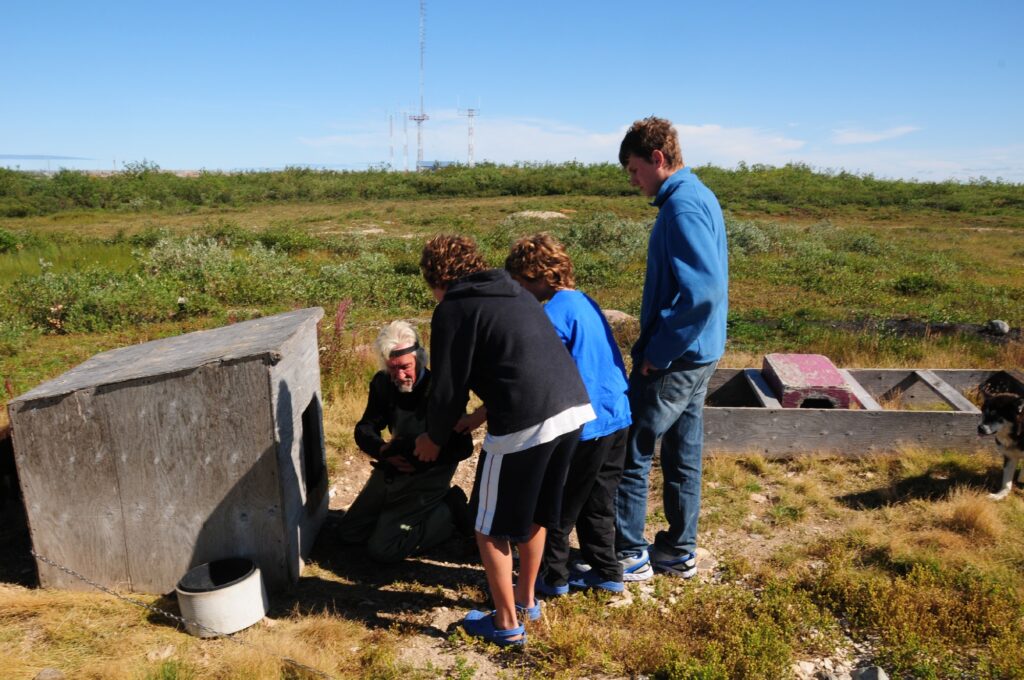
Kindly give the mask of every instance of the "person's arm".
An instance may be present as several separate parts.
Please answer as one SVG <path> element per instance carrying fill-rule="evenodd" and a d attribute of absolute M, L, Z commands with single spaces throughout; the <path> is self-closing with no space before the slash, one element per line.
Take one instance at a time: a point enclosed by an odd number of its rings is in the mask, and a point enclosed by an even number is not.
<path fill-rule="evenodd" d="M 464 322 L 463 317 L 458 308 L 441 302 L 435 310 L 431 325 L 431 380 L 427 411 L 428 439 L 439 448 L 445 444 L 459 419 L 464 415 L 469 398 L 469 378 L 473 364 L 476 336 L 475 328 Z M 418 444 L 417 449 L 418 458 L 420 449 Z"/>
<path fill-rule="evenodd" d="M 720 256 L 713 222 L 698 213 L 685 212 L 673 216 L 664 232 L 665 247 L 660 249 L 661 259 L 659 266 L 665 267 L 678 286 L 678 293 L 670 305 L 657 311 L 660 321 L 646 348 L 642 369 L 665 369 L 704 331 L 714 307 L 725 300 L 727 293 L 727 274 Z"/>
<path fill-rule="evenodd" d="M 486 421 L 487 415 L 487 407 L 482 405 L 471 414 L 466 414 L 459 419 L 454 427 L 454 431 L 459 433 L 466 432 L 471 432 L 478 428 Z"/>
<path fill-rule="evenodd" d="M 388 425 L 388 400 L 381 387 L 379 379 L 376 375 L 370 384 L 367 404 L 362 417 L 357 423 L 354 430 L 354 438 L 357 445 L 361 450 L 376 459 L 380 459 L 387 445 L 381 433 Z"/>

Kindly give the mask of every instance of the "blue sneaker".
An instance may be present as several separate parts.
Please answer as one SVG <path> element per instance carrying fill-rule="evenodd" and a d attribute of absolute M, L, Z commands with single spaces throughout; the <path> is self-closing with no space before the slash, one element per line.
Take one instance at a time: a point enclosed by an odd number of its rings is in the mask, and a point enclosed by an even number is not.
<path fill-rule="evenodd" d="M 654 575 L 648 551 L 645 549 L 638 555 L 627 555 L 620 557 L 619 561 L 623 569 L 623 581 L 628 582 L 649 581 Z"/>
<path fill-rule="evenodd" d="M 601 590 L 613 593 L 622 593 L 625 588 L 624 583 L 620 581 L 601 581 L 599 576 L 595 574 L 589 573 L 569 580 L 569 586 L 573 588 L 592 590 Z"/>
<path fill-rule="evenodd" d="M 547 597 L 558 597 L 568 594 L 569 590 L 569 585 L 565 584 L 559 585 L 550 585 L 542 578 L 538 578 L 535 585 L 535 593 Z"/>
<path fill-rule="evenodd" d="M 680 577 L 684 579 L 689 579 L 695 576 L 697 572 L 696 557 L 695 553 L 688 553 L 678 556 L 674 556 L 654 548 L 651 561 L 656 571 L 669 575 Z"/>

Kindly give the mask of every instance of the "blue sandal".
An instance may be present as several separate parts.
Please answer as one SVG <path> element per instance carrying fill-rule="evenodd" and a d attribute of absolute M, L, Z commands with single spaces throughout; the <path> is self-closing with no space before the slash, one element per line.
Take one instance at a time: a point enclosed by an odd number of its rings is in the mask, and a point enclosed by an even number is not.
<path fill-rule="evenodd" d="M 541 619 L 541 600 L 535 599 L 533 606 L 528 607 L 518 604 L 515 605 L 517 613 L 525 621 L 535 621 Z"/>
<path fill-rule="evenodd" d="M 461 624 L 468 635 L 482 639 L 502 647 L 514 645 L 522 646 L 526 643 L 527 634 L 524 626 L 520 625 L 515 628 L 504 630 L 495 628 L 493 613 L 476 610 L 471 610 L 463 620 Z"/>

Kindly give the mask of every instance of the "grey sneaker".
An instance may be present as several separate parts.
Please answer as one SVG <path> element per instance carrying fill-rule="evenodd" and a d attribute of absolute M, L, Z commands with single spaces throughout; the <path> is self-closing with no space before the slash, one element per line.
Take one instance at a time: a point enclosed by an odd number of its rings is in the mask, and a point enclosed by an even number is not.
<path fill-rule="evenodd" d="M 660 573 L 680 577 L 685 579 L 689 579 L 695 576 L 697 572 L 696 555 L 693 553 L 686 553 L 680 556 L 673 556 L 662 552 L 656 548 L 652 548 L 652 552 L 651 561 L 655 570 Z"/>
<path fill-rule="evenodd" d="M 627 555 L 618 559 L 623 569 L 623 582 L 632 582 L 645 581 L 653 578 L 654 572 L 651 566 L 649 554 L 645 548 L 638 556 Z"/>
<path fill-rule="evenodd" d="M 576 559 L 570 560 L 569 565 L 570 577 L 581 575 L 591 571 L 592 568 L 590 564 L 578 558 Z"/>

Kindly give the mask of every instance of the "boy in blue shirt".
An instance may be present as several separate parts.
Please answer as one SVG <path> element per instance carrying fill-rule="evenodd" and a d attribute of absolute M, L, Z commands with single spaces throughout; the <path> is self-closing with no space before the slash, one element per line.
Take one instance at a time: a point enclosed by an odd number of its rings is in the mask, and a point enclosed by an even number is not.
<path fill-rule="evenodd" d="M 545 304 L 544 310 L 575 362 L 598 418 L 585 425 L 571 462 L 563 497 L 561 518 L 557 525 L 549 528 L 536 589 L 539 594 L 553 596 L 566 594 L 571 586 L 620 592 L 624 589 L 622 567 L 615 552 L 615 495 L 623 469 L 628 428 L 631 422 L 624 364 L 611 330 L 598 305 L 584 293 L 576 291 L 572 263 L 563 245 L 545 232 L 516 241 L 504 266 L 520 285 Z M 569 534 L 575 524 L 582 556 L 591 569 L 582 574 L 569 574 Z"/>

